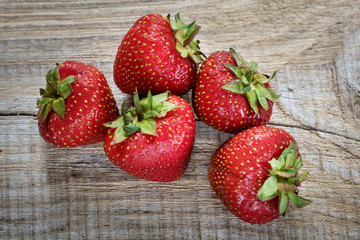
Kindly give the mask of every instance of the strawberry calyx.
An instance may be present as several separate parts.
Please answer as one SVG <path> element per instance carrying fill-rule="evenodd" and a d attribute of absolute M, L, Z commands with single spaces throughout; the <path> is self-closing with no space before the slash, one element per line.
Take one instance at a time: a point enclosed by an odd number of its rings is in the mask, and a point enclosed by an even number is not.
<path fill-rule="evenodd" d="M 272 168 L 269 172 L 269 177 L 264 183 L 258 191 L 257 198 L 263 201 L 267 201 L 279 196 L 279 213 L 284 215 L 289 201 L 297 208 L 301 208 L 309 205 L 312 201 L 303 198 L 297 195 L 298 193 L 298 188 L 303 181 L 307 178 L 309 172 L 307 171 L 299 175 L 298 172 L 303 165 L 301 156 L 297 157 L 297 146 L 293 140 L 286 149 L 282 153 L 278 159 L 274 158 L 269 162 Z"/>
<path fill-rule="evenodd" d="M 199 43 L 201 42 L 198 40 L 194 40 L 195 36 L 199 31 L 201 27 L 195 24 L 195 21 L 187 25 L 183 21 L 180 17 L 180 15 L 178 12 L 175 16 L 175 20 L 170 19 L 170 14 L 166 17 L 170 23 L 174 33 L 177 41 L 176 44 L 176 48 L 182 57 L 186 58 L 189 57 L 195 64 L 198 67 L 200 63 L 202 63 L 206 57 L 200 50 Z"/>
<path fill-rule="evenodd" d="M 41 98 L 37 102 L 37 106 L 39 110 L 36 118 L 40 120 L 41 122 L 45 121 L 50 112 L 53 111 L 62 119 L 66 118 L 65 117 L 65 99 L 70 96 L 73 90 L 70 84 L 76 80 L 76 76 L 72 75 L 68 76 L 68 77 L 61 81 L 59 71 L 59 64 L 56 64 L 56 67 L 51 70 L 49 70 L 46 76 L 46 88 L 44 89 L 40 88 L 40 92 Z"/>
<path fill-rule="evenodd" d="M 258 66 L 257 62 L 251 61 L 250 64 L 243 59 L 234 49 L 230 48 L 229 52 L 234 58 L 236 62 L 236 66 L 232 64 L 224 64 L 224 66 L 233 72 L 237 78 L 221 87 L 222 89 L 230 91 L 238 94 L 242 94 L 246 96 L 251 107 L 257 114 L 259 110 L 258 108 L 259 104 L 267 111 L 269 108 L 267 100 L 268 99 L 274 102 L 281 96 L 276 94 L 270 87 L 267 87 L 264 85 L 274 78 L 276 74 L 276 70 L 271 77 L 261 74 L 257 72 Z"/>
<path fill-rule="evenodd" d="M 110 145 L 113 145 L 122 142 L 130 136 L 138 131 L 148 135 L 157 136 L 157 132 L 156 131 L 157 127 L 155 119 L 160 118 L 166 116 L 167 112 L 168 112 L 179 106 L 167 101 L 171 94 L 169 91 L 159 94 L 153 96 L 149 90 L 147 98 L 139 99 L 139 94 L 135 93 L 133 98 L 134 100 L 134 106 L 130 107 L 125 113 L 126 98 L 123 102 L 121 108 L 121 116 L 114 121 L 104 124 L 104 126 L 111 128 L 116 128 L 113 139 Z"/>

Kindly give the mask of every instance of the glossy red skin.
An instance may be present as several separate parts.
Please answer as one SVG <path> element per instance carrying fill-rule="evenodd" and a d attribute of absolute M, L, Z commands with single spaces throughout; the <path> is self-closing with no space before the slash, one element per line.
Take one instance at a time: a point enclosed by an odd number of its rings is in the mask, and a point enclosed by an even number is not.
<path fill-rule="evenodd" d="M 174 181 L 181 177 L 185 171 L 188 165 L 193 147 L 195 134 L 195 120 L 193 112 L 189 104 L 182 99 L 172 94 L 168 100 L 175 104 L 180 106 L 168 112 L 164 117 L 156 119 L 158 136 L 153 136 L 144 134 L 139 131 L 132 135 L 122 142 L 117 144 L 111 145 L 114 135 L 115 129 L 110 129 L 104 141 L 104 150 L 111 162 L 118 166 L 126 172 L 136 177 L 153 181 L 166 182 Z"/>
<path fill-rule="evenodd" d="M 60 147 L 75 147 L 103 141 L 108 129 L 103 124 L 119 117 L 119 112 L 113 95 L 103 74 L 96 68 L 90 65 L 81 62 L 73 61 L 68 61 L 59 65 L 60 81 L 71 75 L 76 75 L 76 80 L 71 85 L 73 89 L 72 93 L 65 101 L 65 118 L 63 121 L 53 110 L 44 122 L 38 121 L 38 125 L 40 134 L 46 141 Z"/>
<path fill-rule="evenodd" d="M 186 93 L 192 88 L 196 72 L 194 63 L 188 58 L 182 58 L 176 48 L 176 41 L 170 24 L 168 20 L 159 14 L 150 14 L 139 19 L 131 28 L 124 38 L 118 50 L 114 65 L 114 81 L 121 91 L 128 94 L 133 94 L 137 88 L 138 93 L 146 94 L 150 89 L 153 94 L 161 93 L 169 90 L 172 94 L 181 95 Z"/>
<path fill-rule="evenodd" d="M 262 224 L 270 222 L 279 217 L 278 201 L 278 197 L 268 201 L 263 202 L 256 198 L 257 192 L 268 177 L 268 169 L 271 169 L 269 162 L 272 158 L 278 158 L 282 152 L 294 139 L 289 133 L 282 129 L 270 127 L 261 126 L 246 130 L 235 135 L 225 142 L 215 153 L 212 157 L 209 168 L 209 181 L 214 190 L 227 209 L 233 214 L 243 220 L 252 224 Z"/>
<path fill-rule="evenodd" d="M 236 77 L 232 71 L 222 65 L 228 63 L 236 65 L 235 60 L 228 51 L 218 51 L 211 54 L 203 64 L 200 71 L 197 76 L 193 92 L 193 106 L 196 114 L 201 121 L 215 129 L 223 132 L 232 133 L 236 133 L 244 129 L 256 126 L 265 125 L 269 122 L 272 112 L 273 102 L 268 100 L 269 109 L 266 111 L 259 104 L 259 112 L 256 114 L 250 106 L 247 100 L 243 95 L 234 93 L 230 91 L 221 89 L 222 86 L 236 79 Z"/>

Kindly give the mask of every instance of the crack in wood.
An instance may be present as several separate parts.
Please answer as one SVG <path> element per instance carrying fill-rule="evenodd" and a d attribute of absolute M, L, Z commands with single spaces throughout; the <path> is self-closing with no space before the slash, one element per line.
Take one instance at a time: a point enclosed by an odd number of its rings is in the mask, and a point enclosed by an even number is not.
<path fill-rule="evenodd" d="M 294 128 L 304 130 L 317 132 L 321 133 L 328 134 L 340 137 L 360 143 L 360 139 L 357 139 L 334 132 L 324 130 L 309 126 L 302 125 L 298 126 L 289 124 L 282 124 L 270 123 L 267 125 L 272 126 L 280 127 Z"/>

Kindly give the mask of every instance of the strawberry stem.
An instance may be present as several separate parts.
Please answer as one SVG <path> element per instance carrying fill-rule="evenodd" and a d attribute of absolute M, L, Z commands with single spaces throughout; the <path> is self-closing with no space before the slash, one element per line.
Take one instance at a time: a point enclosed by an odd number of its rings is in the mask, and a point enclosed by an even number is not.
<path fill-rule="evenodd" d="M 258 66 L 257 62 L 251 61 L 250 64 L 243 59 L 234 49 L 230 48 L 229 52 L 234 58 L 236 62 L 236 65 L 230 64 L 224 64 L 224 66 L 233 72 L 237 78 L 237 79 L 226 84 L 221 88 L 232 92 L 240 94 L 244 94 L 247 98 L 251 108 L 253 109 L 256 114 L 259 110 L 259 105 L 267 111 L 269 108 L 268 104 L 267 99 L 274 102 L 281 96 L 276 94 L 271 88 L 265 86 L 264 84 L 268 82 L 275 77 L 276 73 L 275 71 L 271 78 L 257 72 Z"/>
<path fill-rule="evenodd" d="M 304 207 L 311 203 L 311 201 L 297 196 L 298 189 L 297 188 L 306 178 L 308 175 L 308 171 L 298 175 L 298 172 L 302 166 L 302 161 L 301 156 L 297 157 L 297 145 L 293 140 L 286 149 L 282 153 L 278 159 L 274 158 L 269 162 L 272 168 L 269 172 L 269 177 L 264 183 L 258 191 L 257 198 L 263 201 L 267 201 L 279 196 L 279 213 L 281 214 L 285 213 L 288 201 L 288 200 L 296 207 Z"/>
<path fill-rule="evenodd" d="M 61 81 L 59 71 L 59 64 L 56 64 L 56 67 L 51 70 L 49 70 L 46 76 L 46 89 L 40 88 L 40 92 L 41 98 L 38 100 L 37 105 L 39 109 L 37 117 L 41 122 L 45 121 L 51 111 L 54 111 L 61 119 L 65 119 L 65 101 L 71 94 L 73 90 L 71 84 L 76 80 L 75 76 L 71 75 Z"/>
<path fill-rule="evenodd" d="M 170 19 L 170 14 L 166 17 L 170 23 L 174 33 L 176 40 L 177 40 L 176 47 L 181 56 L 185 58 L 189 57 L 195 64 L 197 68 L 201 62 L 202 64 L 206 56 L 200 51 L 199 42 L 194 40 L 195 37 L 201 28 L 200 26 L 195 24 L 195 22 L 189 23 L 191 24 L 185 25 L 178 12 L 175 16 L 175 20 Z"/>
<path fill-rule="evenodd" d="M 135 108 L 137 117 L 140 122 L 142 121 L 144 117 L 144 113 L 142 107 L 141 107 L 138 93 L 135 93 L 134 98 L 133 96 Z"/>
<path fill-rule="evenodd" d="M 138 93 L 135 93 L 134 98 L 134 106 L 125 111 L 125 99 L 121 108 L 121 116 L 117 119 L 115 121 L 104 124 L 107 127 L 116 129 L 114 135 L 111 145 L 119 143 L 127 139 L 130 135 L 140 131 L 145 134 L 157 136 L 156 128 L 157 129 L 156 123 L 155 119 L 165 116 L 168 112 L 177 107 L 178 106 L 170 102 L 166 101 L 170 96 L 170 92 L 163 93 L 152 96 L 151 92 L 149 90 L 147 98 L 140 99 Z"/>

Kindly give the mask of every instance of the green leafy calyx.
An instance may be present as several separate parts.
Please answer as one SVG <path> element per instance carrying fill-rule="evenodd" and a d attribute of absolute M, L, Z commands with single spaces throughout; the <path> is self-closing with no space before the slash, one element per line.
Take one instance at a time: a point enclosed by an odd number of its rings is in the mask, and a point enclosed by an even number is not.
<path fill-rule="evenodd" d="M 163 117 L 170 111 L 178 106 L 170 102 L 166 101 L 171 95 L 169 91 L 156 95 L 152 96 L 150 90 L 147 97 L 140 100 L 137 92 L 134 96 L 134 106 L 130 107 L 125 113 L 126 98 L 123 102 L 121 108 L 121 116 L 115 121 L 104 124 L 107 127 L 112 128 L 116 128 L 113 139 L 111 145 L 119 143 L 123 141 L 132 134 L 140 131 L 145 134 L 157 136 L 156 128 L 157 128 L 155 119 Z"/>
<path fill-rule="evenodd" d="M 276 76 L 276 72 L 274 72 L 271 78 L 257 72 L 258 66 L 257 62 L 251 61 L 250 65 L 248 62 L 247 62 L 238 54 L 232 49 L 228 50 L 234 58 L 236 62 L 236 66 L 232 64 L 224 64 L 225 67 L 232 71 L 235 75 L 236 79 L 228 83 L 221 88 L 238 94 L 242 94 L 246 96 L 251 107 L 257 114 L 259 110 L 259 104 L 267 111 L 269 108 L 267 100 L 268 99 L 274 102 L 281 96 L 277 94 L 270 88 L 264 85 Z"/>
<path fill-rule="evenodd" d="M 41 122 L 45 121 L 51 111 L 54 111 L 61 119 L 65 119 L 65 99 L 69 97 L 73 90 L 71 85 L 77 78 L 73 75 L 68 76 L 67 78 L 61 81 L 60 79 L 58 63 L 55 68 L 51 70 L 49 70 L 46 76 L 46 88 L 44 89 L 41 88 L 40 91 L 41 98 L 37 101 L 37 105 L 39 109 L 37 117 Z"/>
<path fill-rule="evenodd" d="M 180 17 L 180 15 L 178 12 L 175 16 L 175 20 L 170 19 L 170 15 L 167 16 L 172 28 L 174 33 L 177 40 L 176 47 L 181 56 L 185 58 L 189 57 L 195 64 L 198 67 L 200 63 L 202 63 L 206 57 L 200 50 L 199 45 L 200 41 L 194 39 L 196 35 L 199 31 L 201 27 L 193 22 L 187 25 L 183 21 Z"/>
<path fill-rule="evenodd" d="M 269 177 L 258 191 L 257 198 L 263 201 L 267 201 L 279 196 L 279 213 L 284 214 L 286 210 L 289 201 L 296 207 L 301 208 L 308 205 L 312 202 L 297 195 L 298 191 L 297 187 L 305 180 L 308 175 L 308 172 L 305 172 L 299 175 L 298 172 L 302 166 L 302 161 L 301 156 L 297 157 L 297 146 L 293 140 L 286 149 L 282 152 L 281 156 L 277 159 L 274 158 L 269 162 L 271 166 L 271 170 L 269 170 Z"/>

